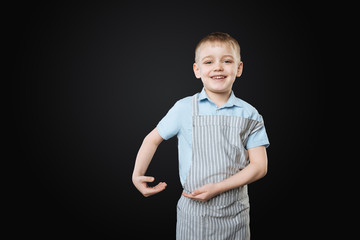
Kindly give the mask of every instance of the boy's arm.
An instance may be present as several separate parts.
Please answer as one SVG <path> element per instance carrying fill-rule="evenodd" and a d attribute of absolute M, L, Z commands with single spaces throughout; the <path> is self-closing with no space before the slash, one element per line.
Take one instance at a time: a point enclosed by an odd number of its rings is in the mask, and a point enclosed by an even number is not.
<path fill-rule="evenodd" d="M 132 177 L 133 183 L 138 190 L 146 197 L 147 197 L 160 192 L 164 190 L 166 186 L 166 183 L 162 182 L 153 187 L 149 187 L 146 183 L 155 181 L 154 177 L 144 176 L 149 165 L 155 153 L 157 148 L 163 139 L 159 134 L 156 128 L 145 137 L 137 155 Z"/>
<path fill-rule="evenodd" d="M 219 194 L 226 191 L 248 184 L 257 180 L 265 176 L 267 172 L 267 158 L 266 149 L 264 146 L 254 147 L 255 148 L 248 149 L 250 163 L 243 169 L 239 172 L 228 178 L 218 183 L 213 183 L 207 184 L 195 190 L 190 194 L 183 192 L 183 195 L 190 198 L 201 201 L 206 201 Z"/>

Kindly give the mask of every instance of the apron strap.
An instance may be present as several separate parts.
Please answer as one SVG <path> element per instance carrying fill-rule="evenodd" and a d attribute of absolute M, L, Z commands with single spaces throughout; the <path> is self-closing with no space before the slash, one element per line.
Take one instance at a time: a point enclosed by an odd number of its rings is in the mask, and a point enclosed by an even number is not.
<path fill-rule="evenodd" d="M 197 92 L 194 96 L 193 94 L 192 100 L 193 116 L 197 116 L 198 114 L 198 94 Z"/>

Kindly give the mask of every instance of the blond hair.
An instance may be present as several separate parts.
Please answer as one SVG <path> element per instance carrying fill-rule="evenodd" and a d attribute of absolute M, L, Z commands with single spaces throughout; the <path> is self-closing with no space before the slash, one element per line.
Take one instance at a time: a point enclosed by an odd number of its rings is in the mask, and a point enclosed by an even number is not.
<path fill-rule="evenodd" d="M 195 62 L 197 62 L 198 58 L 198 53 L 200 46 L 204 44 L 205 43 L 209 42 L 213 43 L 216 42 L 228 44 L 233 48 L 238 55 L 239 61 L 241 60 L 240 50 L 240 46 L 237 40 L 230 36 L 229 34 L 221 32 L 215 32 L 211 33 L 206 36 L 199 41 L 195 48 Z"/>

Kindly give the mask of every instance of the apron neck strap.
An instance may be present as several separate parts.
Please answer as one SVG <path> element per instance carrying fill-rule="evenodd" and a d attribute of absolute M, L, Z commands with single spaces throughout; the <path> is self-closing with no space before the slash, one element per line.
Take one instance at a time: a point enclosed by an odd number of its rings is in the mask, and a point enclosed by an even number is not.
<path fill-rule="evenodd" d="M 193 115 L 193 116 L 197 116 L 198 114 L 198 95 L 200 94 L 196 93 L 197 94 L 193 95 L 192 99 Z"/>

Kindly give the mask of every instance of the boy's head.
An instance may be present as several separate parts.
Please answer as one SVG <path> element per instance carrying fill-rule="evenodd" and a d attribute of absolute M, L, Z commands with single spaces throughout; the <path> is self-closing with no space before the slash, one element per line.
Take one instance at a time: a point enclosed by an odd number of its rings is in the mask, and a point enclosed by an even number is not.
<path fill-rule="evenodd" d="M 232 86 L 236 78 L 241 76 L 243 67 L 240 56 L 240 47 L 237 41 L 228 34 L 224 33 L 216 32 L 208 35 L 201 40 L 197 45 L 195 51 L 195 61 L 193 68 L 196 78 L 201 79 L 205 89 L 209 93 L 215 93 L 228 94 L 232 91 Z"/>
<path fill-rule="evenodd" d="M 199 52 L 201 48 L 205 43 L 220 44 L 225 44 L 231 47 L 235 52 L 237 57 L 238 57 L 237 61 L 241 61 L 240 48 L 240 46 L 236 39 L 235 39 L 228 34 L 226 33 L 218 32 L 214 32 L 209 34 L 203 38 L 199 41 L 195 48 L 195 62 L 198 63 L 199 59 Z"/>

